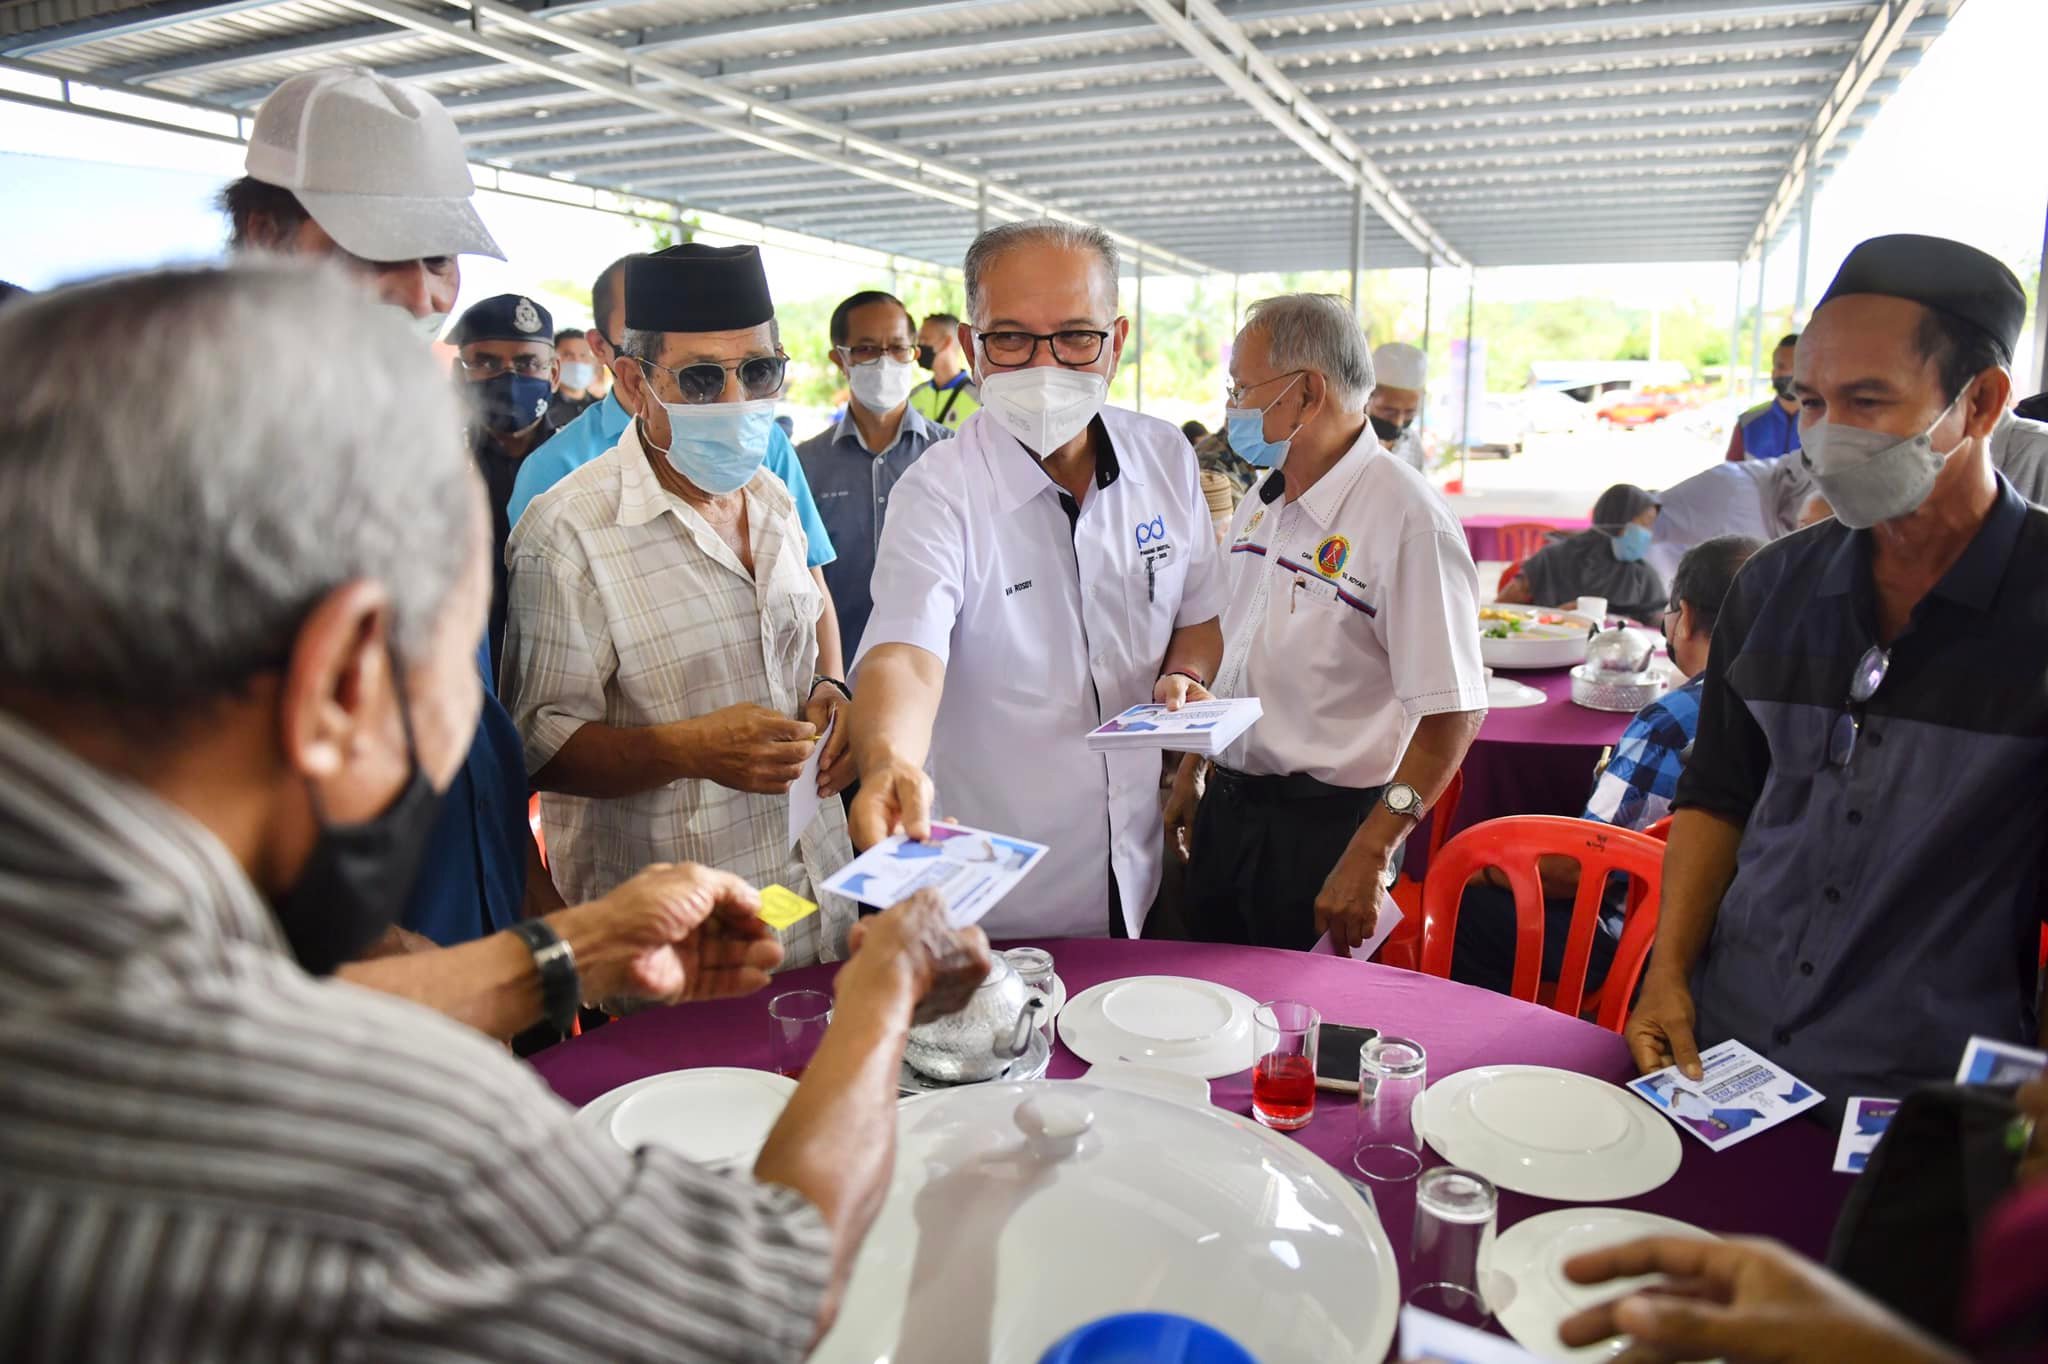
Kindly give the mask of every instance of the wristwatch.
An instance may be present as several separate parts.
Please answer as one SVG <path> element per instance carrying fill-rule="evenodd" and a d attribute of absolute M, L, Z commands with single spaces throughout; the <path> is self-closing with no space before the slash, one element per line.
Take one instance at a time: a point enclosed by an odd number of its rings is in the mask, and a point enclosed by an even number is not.
<path fill-rule="evenodd" d="M 1416 789 L 1407 783 L 1394 782 L 1384 786 L 1380 801 L 1392 814 L 1419 821 L 1424 815 L 1422 799 Z"/>
<path fill-rule="evenodd" d="M 572 948 L 543 919 L 526 919 L 512 924 L 511 929 L 529 948 L 541 983 L 543 1018 L 565 1036 L 573 1029 L 582 995 L 581 983 Z"/>
<path fill-rule="evenodd" d="M 842 680 L 818 673 L 812 677 L 806 696 L 813 695 L 820 684 L 828 685 L 840 692 L 846 700 L 851 701 L 852 695 L 849 687 Z"/>

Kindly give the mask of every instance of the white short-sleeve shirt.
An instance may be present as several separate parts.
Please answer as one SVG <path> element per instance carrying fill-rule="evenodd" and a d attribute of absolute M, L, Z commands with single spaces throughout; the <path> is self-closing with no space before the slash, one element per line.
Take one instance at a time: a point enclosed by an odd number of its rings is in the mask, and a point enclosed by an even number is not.
<path fill-rule="evenodd" d="M 1337 786 L 1363 790 L 1391 780 L 1422 716 L 1487 708 L 1487 689 L 1479 648 L 1477 575 L 1461 526 L 1423 476 L 1382 449 L 1368 427 L 1357 443 L 1296 502 L 1263 500 L 1262 492 L 1282 477 L 1274 471 L 1244 497 L 1226 537 L 1225 661 L 1217 680 L 1217 694 L 1260 698 L 1263 717 L 1219 758 L 1223 766 L 1252 775 L 1303 773 Z"/>
<path fill-rule="evenodd" d="M 934 815 L 1048 844 L 1052 852 L 982 924 L 991 936 L 1102 936 L 1109 932 L 1109 875 L 1113 865 L 1126 929 L 1137 937 L 1160 880 L 1159 754 L 1151 751 L 1103 755 L 1087 751 L 1086 733 L 1130 705 L 1150 700 L 1172 632 L 1219 616 L 1222 600 L 1215 537 L 1192 450 L 1176 428 L 1163 421 L 1107 407 L 1098 419 L 1115 455 L 1115 480 L 1091 488 L 1071 525 L 1059 489 L 1032 455 L 985 411 L 969 417 L 954 440 L 933 445 L 894 490 L 872 581 L 874 606 L 855 666 L 879 645 L 904 642 L 925 649 L 947 665 L 928 766 L 936 788 Z"/>

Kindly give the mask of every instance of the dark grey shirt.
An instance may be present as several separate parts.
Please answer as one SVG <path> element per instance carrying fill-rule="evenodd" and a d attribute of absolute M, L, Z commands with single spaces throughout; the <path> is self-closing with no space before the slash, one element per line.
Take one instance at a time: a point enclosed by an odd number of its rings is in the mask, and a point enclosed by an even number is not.
<path fill-rule="evenodd" d="M 1664 583 L 1654 568 L 1644 561 L 1624 562 L 1614 558 L 1614 538 L 1599 530 L 1591 528 L 1550 545 L 1531 556 L 1521 565 L 1521 575 L 1529 586 L 1534 603 L 1545 606 L 1564 606 L 1585 595 L 1606 598 L 1613 613 L 1653 624 L 1669 602 Z"/>
<path fill-rule="evenodd" d="M 1924 599 L 1891 649 L 1890 672 L 1860 715 L 1860 733 L 1846 765 L 1831 763 L 1828 738 L 1846 709 L 1852 671 L 1876 638 L 1869 535 L 1830 520 L 1766 546 L 1739 574 L 1720 617 L 1704 682 L 1699 730 L 1674 803 L 1743 821 L 1737 869 L 1693 978 L 1700 1044 L 1736 1037 L 1784 1066 L 1839 1105 L 1853 1095 L 1900 1097 L 1918 1085 L 1951 1079 L 1971 1034 L 2031 1045 L 2036 1036 L 2036 992 L 2048 824 L 2048 513 L 2028 505 L 2002 477 L 1997 504 L 1966 552 Z"/>
<path fill-rule="evenodd" d="M 795 447 L 821 517 L 839 556 L 823 569 L 840 628 L 844 658 L 851 664 L 872 608 L 870 584 L 889 497 L 896 483 L 929 446 L 954 435 L 907 406 L 894 443 L 882 453 L 868 451 L 848 409 L 837 424 Z"/>

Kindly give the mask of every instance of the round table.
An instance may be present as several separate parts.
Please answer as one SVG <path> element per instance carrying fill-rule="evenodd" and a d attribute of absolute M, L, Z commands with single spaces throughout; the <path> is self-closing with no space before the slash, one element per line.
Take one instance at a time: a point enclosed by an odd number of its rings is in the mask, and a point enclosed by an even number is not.
<path fill-rule="evenodd" d="M 1247 947 L 1149 941 L 1055 940 L 1033 943 L 1050 951 L 1070 995 L 1107 980 L 1146 974 L 1193 976 L 1234 987 L 1257 999 L 1296 998 L 1311 1002 L 1330 1021 L 1373 1027 L 1423 1044 L 1431 1081 L 1482 1064 L 1522 1063 L 1555 1066 L 1618 1082 L 1634 1073 L 1619 1037 L 1552 1010 L 1425 975 L 1353 960 Z M 1800 1118 L 1718 1154 L 1683 1135 L 1683 1164 L 1666 1186 L 1623 1204 L 1723 1233 L 1768 1235 L 1818 1258 L 1853 1177 L 1831 1173 L 1834 1134 Z M 620 1085 L 658 1072 L 707 1065 L 769 1066 L 768 998 L 783 989 L 826 988 L 836 966 L 785 972 L 768 990 L 742 999 L 685 1005 L 620 1020 L 534 1057 L 535 1068 L 563 1099 L 579 1106 Z M 1342 1172 L 1349 1172 L 1357 1109 L 1343 1096 L 1319 1092 L 1314 1119 L 1293 1136 Z M 1413 1182 L 1370 1185 L 1384 1225 L 1396 1251 L 1405 1258 L 1413 1216 Z M 1211 1081 L 1212 1102 L 1228 1111 L 1250 1114 L 1250 1072 Z M 1557 1203 L 1503 1192 L 1498 1222 L 1502 1229 Z M 1087 1067 L 1060 1043 L 1048 1073 L 1055 1079 L 1078 1077 Z"/>
<path fill-rule="evenodd" d="M 1472 558 L 1477 562 L 1507 561 L 1511 556 L 1503 553 L 1498 534 L 1503 527 L 1514 524 L 1542 524 L 1564 532 L 1582 531 L 1590 527 L 1590 516 L 1541 516 L 1506 514 L 1474 514 L 1460 517 Z"/>

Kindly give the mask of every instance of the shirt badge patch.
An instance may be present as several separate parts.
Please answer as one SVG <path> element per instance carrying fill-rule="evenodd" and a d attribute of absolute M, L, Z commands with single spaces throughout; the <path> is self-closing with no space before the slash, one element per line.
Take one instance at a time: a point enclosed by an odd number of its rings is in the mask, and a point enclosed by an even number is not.
<path fill-rule="evenodd" d="M 1351 549 L 1351 542 L 1345 536 L 1333 534 L 1322 541 L 1317 547 L 1315 561 L 1318 571 L 1329 578 L 1339 575 L 1347 562 Z"/>

